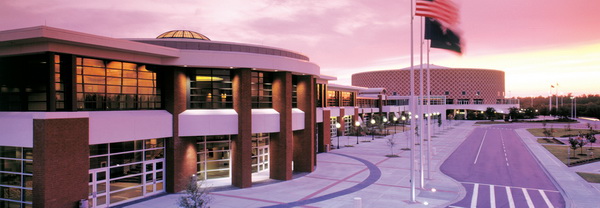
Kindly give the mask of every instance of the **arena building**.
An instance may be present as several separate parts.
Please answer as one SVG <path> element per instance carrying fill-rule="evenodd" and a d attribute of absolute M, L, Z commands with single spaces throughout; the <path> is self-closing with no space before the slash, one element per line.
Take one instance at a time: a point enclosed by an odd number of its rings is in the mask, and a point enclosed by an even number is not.
<path fill-rule="evenodd" d="M 501 70 L 466 68 L 451 68 L 434 65 L 429 65 L 431 85 L 431 96 L 437 99 L 443 99 L 440 104 L 444 104 L 450 115 L 457 115 L 460 117 L 468 110 L 479 112 L 484 111 L 489 107 L 495 108 L 497 112 L 504 113 L 508 113 L 510 107 L 518 107 L 518 100 L 508 99 L 505 98 L 505 73 Z M 393 100 L 397 97 L 410 96 L 410 67 L 401 69 L 373 71 L 358 73 L 352 75 L 352 85 L 357 86 L 371 88 L 385 88 L 388 99 Z M 415 96 L 420 96 L 419 88 L 420 78 L 419 70 L 421 66 L 414 66 Z M 427 84 L 426 75 L 424 75 L 424 86 Z M 423 65 L 424 73 L 427 67 L 427 65 Z M 428 95 L 425 91 L 423 95 Z M 426 87 L 422 88 L 426 91 Z"/>

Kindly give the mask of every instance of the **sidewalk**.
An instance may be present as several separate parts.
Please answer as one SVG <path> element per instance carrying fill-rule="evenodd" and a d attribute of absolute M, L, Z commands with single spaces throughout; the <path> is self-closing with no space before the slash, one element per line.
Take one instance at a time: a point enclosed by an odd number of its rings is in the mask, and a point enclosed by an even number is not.
<path fill-rule="evenodd" d="M 568 208 L 569 207 L 579 207 L 583 208 L 592 207 L 597 207 L 600 202 L 600 192 L 597 185 L 596 186 L 589 183 L 576 174 L 575 171 L 586 170 L 582 172 L 596 171 L 600 171 L 600 167 L 597 162 L 585 166 L 574 168 L 569 168 L 539 144 L 534 136 L 529 133 L 524 127 L 520 129 L 516 129 L 517 134 L 522 138 L 524 142 L 546 172 L 554 181 L 563 195 Z"/>
<path fill-rule="evenodd" d="M 470 121 L 463 122 L 454 121 L 451 127 L 435 132 L 431 143 L 432 151 L 431 179 L 425 181 L 425 189 L 420 189 L 417 182 L 416 199 L 415 203 L 410 202 L 410 166 L 409 161 L 410 151 L 399 150 L 406 147 L 406 137 L 408 133 L 400 132 L 392 136 L 398 142 L 393 152 L 401 157 L 393 158 L 386 157 L 390 152 L 390 148 L 386 143 L 392 135 L 382 138 L 377 138 L 371 142 L 360 142 L 356 146 L 356 137 L 340 137 L 340 143 L 341 149 L 335 149 L 327 153 L 317 154 L 317 166 L 314 172 L 307 174 L 297 174 L 291 181 L 279 181 L 268 179 L 263 174 L 264 182 L 255 182 L 251 188 L 241 189 L 229 186 L 223 187 L 217 187 L 213 184 L 214 189 L 211 193 L 213 200 L 210 206 L 215 208 L 224 207 L 295 207 L 299 206 L 308 207 L 355 207 L 356 203 L 361 203 L 363 207 L 445 207 L 463 198 L 465 194 L 462 186 L 451 178 L 444 175 L 439 171 L 439 167 L 443 162 L 464 140 L 474 127 Z M 176 207 L 176 201 L 181 194 L 168 194 L 121 207 L 136 208 L 136 207 L 153 208 Z M 371 141 L 371 136 L 366 137 L 358 137 L 360 141 L 366 140 Z M 337 146 L 337 138 L 332 138 L 333 143 Z M 355 147 L 343 147 L 348 143 Z M 419 181 L 419 175 L 416 171 L 416 180 Z M 422 151 L 426 151 L 426 141 Z M 415 148 L 419 152 L 419 145 Z M 417 162 L 415 168 L 420 167 Z M 360 197 L 360 202 L 355 198 Z M 432 188 L 437 189 L 433 193 Z"/>

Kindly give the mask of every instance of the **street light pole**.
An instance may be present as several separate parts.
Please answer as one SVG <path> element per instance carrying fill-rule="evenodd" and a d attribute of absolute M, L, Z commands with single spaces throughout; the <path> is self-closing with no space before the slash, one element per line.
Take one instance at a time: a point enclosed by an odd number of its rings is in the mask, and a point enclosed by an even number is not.
<path fill-rule="evenodd" d="M 339 129 L 341 126 L 342 125 L 338 122 L 336 122 L 335 127 L 336 127 L 337 139 L 337 149 L 340 149 L 339 143 L 340 145 L 339 138 Z"/>
<path fill-rule="evenodd" d="M 359 144 L 359 130 L 360 122 L 358 121 L 355 122 L 356 132 L 356 140 L 357 138 L 356 143 L 357 144 Z"/>
<path fill-rule="evenodd" d="M 402 118 L 403 129 L 402 127 L 403 133 L 405 131 L 406 117 L 404 116 L 402 116 L 401 120 Z"/>
<path fill-rule="evenodd" d="M 574 112 L 573 108 L 574 106 L 573 101 L 574 97 L 572 96 L 570 97 L 571 103 L 571 118 L 574 119 Z"/>
<path fill-rule="evenodd" d="M 394 124 L 394 133 L 392 137 L 393 139 L 396 133 L 398 133 L 396 131 L 397 127 L 396 129 L 397 124 L 396 123 L 398 119 L 395 115 L 393 118 Z"/>
<path fill-rule="evenodd" d="M 388 121 L 386 117 L 383 117 L 382 122 L 382 123 L 384 127 L 384 132 L 386 132 L 386 135 L 388 131 L 387 130 L 386 125 Z"/>
<path fill-rule="evenodd" d="M 374 140 L 374 136 L 375 132 L 374 130 L 374 126 L 376 123 L 375 119 L 373 117 L 370 122 L 371 123 L 372 135 L 372 140 Z"/>

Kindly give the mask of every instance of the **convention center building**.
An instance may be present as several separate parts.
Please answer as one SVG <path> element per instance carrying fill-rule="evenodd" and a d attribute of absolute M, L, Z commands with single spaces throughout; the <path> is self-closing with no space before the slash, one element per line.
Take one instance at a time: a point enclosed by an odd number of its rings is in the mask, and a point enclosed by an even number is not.
<path fill-rule="evenodd" d="M 268 171 L 267 175 L 272 179 L 291 180 L 293 171 L 310 173 L 315 167 L 315 86 L 321 69 L 305 55 L 289 50 L 259 45 L 214 41 L 199 33 L 182 30 L 170 31 L 149 39 L 118 39 L 45 26 L 0 31 L 0 207 L 76 207 L 80 200 L 88 200 L 90 207 L 103 207 L 116 205 L 160 193 L 181 191 L 192 177 L 202 180 L 225 178 L 234 186 L 243 188 L 252 186 L 252 178 L 255 174 Z"/>

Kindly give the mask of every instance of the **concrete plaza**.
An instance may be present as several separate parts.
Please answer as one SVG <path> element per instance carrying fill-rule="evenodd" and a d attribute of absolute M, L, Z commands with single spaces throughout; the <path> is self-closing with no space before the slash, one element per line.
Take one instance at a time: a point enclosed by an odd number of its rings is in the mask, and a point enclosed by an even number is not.
<path fill-rule="evenodd" d="M 317 154 L 318 166 L 314 172 L 307 174 L 295 174 L 293 180 L 287 181 L 270 180 L 264 173 L 253 176 L 254 183 L 252 188 L 241 189 L 221 184 L 229 181 L 214 181 L 208 185 L 212 187 L 211 193 L 213 200 L 210 207 L 446 207 L 462 199 L 466 195 L 462 185 L 439 171 L 439 167 L 448 157 L 466 138 L 476 126 L 473 121 L 454 121 L 443 128 L 435 128 L 431 145 L 431 171 L 428 178 L 426 162 L 425 164 L 424 187 L 420 188 L 419 171 L 415 175 L 417 181 L 416 202 L 411 202 L 409 151 L 400 149 L 407 147 L 406 131 L 382 138 L 358 137 L 359 145 L 355 136 L 340 136 L 340 149 L 334 149 L 327 153 Z M 531 151 L 538 159 L 543 158 L 540 163 L 554 179 L 564 192 L 572 192 L 566 194 L 569 198 L 586 197 L 600 192 L 581 178 L 572 177 L 575 173 L 566 166 L 562 167 L 553 160 L 547 159 L 550 154 L 533 141 L 536 141 L 520 129 L 518 131 Z M 138 207 L 153 208 L 176 207 L 176 201 L 182 194 L 166 194 L 122 205 L 120 207 Z M 593 199 L 575 200 L 565 199 L 568 207 L 584 207 L 599 200 Z M 387 144 L 388 139 L 393 137 L 396 142 L 394 153 L 400 157 L 385 157 L 392 152 Z M 333 137 L 331 142 L 337 147 L 337 138 Z M 598 169 L 597 165 L 589 165 L 587 169 Z M 427 140 L 422 147 L 426 154 Z M 414 167 L 419 168 L 418 156 Z M 417 145 L 415 149 L 418 154 L 421 147 Z"/>

